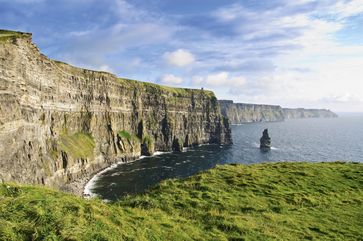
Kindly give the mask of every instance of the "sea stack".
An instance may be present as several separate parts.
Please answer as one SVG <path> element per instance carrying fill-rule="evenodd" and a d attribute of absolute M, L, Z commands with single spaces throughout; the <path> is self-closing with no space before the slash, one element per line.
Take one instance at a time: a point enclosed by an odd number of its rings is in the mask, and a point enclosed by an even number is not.
<path fill-rule="evenodd" d="M 272 148 L 271 147 L 271 138 L 270 138 L 268 133 L 268 129 L 266 129 L 263 131 L 263 135 L 260 139 L 260 149 L 264 149 L 264 150 Z"/>

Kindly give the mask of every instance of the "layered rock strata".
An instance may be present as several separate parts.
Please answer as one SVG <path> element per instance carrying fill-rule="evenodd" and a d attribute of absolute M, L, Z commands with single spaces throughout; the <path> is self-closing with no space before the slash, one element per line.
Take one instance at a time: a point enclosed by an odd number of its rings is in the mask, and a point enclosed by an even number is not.
<path fill-rule="evenodd" d="M 231 124 L 239 124 L 251 122 L 263 122 L 278 121 L 282 121 L 286 119 L 309 118 L 329 118 L 338 117 L 335 113 L 329 110 L 325 109 L 309 109 L 299 108 L 295 109 L 291 108 L 283 108 L 277 105 L 265 105 L 255 104 L 235 103 L 231 100 L 219 100 L 220 105 L 222 114 L 229 119 Z"/>
<path fill-rule="evenodd" d="M 232 124 L 238 124 L 250 122 L 255 122 L 284 121 L 284 113 L 281 107 L 276 105 L 261 105 L 255 104 L 235 103 L 231 100 L 221 100 L 219 101 L 221 108 L 222 114 L 228 118 Z"/>
<path fill-rule="evenodd" d="M 339 116 L 335 113 L 329 110 L 325 109 L 316 109 L 292 108 L 283 108 L 284 115 L 285 119 L 289 119 L 308 118 L 334 118 Z"/>
<path fill-rule="evenodd" d="M 227 144 L 231 143 L 231 135 L 227 119 L 221 115 L 219 104 L 213 92 L 202 90 L 171 88 L 154 84 L 118 78 L 110 73 L 94 71 L 74 67 L 64 63 L 51 60 L 40 53 L 37 47 L 31 42 L 31 34 L 6 31 L 0 31 L 0 178 L 5 181 L 42 184 L 70 191 L 76 191 L 75 184 L 82 180 L 80 185 L 92 175 L 116 162 L 135 159 L 142 155 L 151 155 L 155 151 L 180 151 L 184 147 L 206 143 Z"/>

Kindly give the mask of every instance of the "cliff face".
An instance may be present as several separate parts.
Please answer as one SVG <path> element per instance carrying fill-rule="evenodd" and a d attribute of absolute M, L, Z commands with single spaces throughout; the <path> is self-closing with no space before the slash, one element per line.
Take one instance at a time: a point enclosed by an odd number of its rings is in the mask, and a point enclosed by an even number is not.
<path fill-rule="evenodd" d="M 273 121 L 284 121 L 284 112 L 280 106 L 270 105 L 245 104 L 243 103 L 233 103 L 233 101 L 227 100 L 220 100 L 219 102 L 221 107 L 221 111 L 224 116 L 228 117 L 228 118 L 232 124 L 239 124 L 248 122 Z"/>
<path fill-rule="evenodd" d="M 338 117 L 335 113 L 329 110 L 323 109 L 309 109 L 299 108 L 295 109 L 289 108 L 282 108 L 281 106 L 271 105 L 246 104 L 242 103 L 235 103 L 230 100 L 219 100 L 220 105 L 222 114 L 229 119 L 231 124 L 240 124 L 250 122 L 282 121 L 286 119 L 309 118 L 323 118 Z"/>
<path fill-rule="evenodd" d="M 309 109 L 299 108 L 295 109 L 291 108 L 283 108 L 285 119 L 289 119 L 306 118 L 332 118 L 339 117 L 335 113 L 329 110 L 323 109 Z"/>
<path fill-rule="evenodd" d="M 37 183 L 65 189 L 73 188 L 76 181 L 86 179 L 96 172 L 120 160 L 126 161 L 137 158 L 142 154 L 149 155 L 156 150 L 162 151 L 179 150 L 184 147 L 206 143 L 227 144 L 231 142 L 231 135 L 228 123 L 222 115 L 216 98 L 212 92 L 199 90 L 173 88 L 118 78 L 112 74 L 77 68 L 63 63 L 54 61 L 41 54 L 37 48 L 31 41 L 31 35 L 11 32 L 0 31 L 0 178 L 6 181 L 15 181 L 27 183 Z"/>

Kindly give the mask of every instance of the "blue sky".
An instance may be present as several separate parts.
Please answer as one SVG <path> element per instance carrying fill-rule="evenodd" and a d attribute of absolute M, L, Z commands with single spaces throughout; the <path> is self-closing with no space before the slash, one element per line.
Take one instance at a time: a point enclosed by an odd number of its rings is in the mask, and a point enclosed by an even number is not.
<path fill-rule="evenodd" d="M 213 90 L 219 99 L 231 99 L 238 102 L 277 104 L 288 107 L 305 107 L 328 108 L 337 111 L 363 111 L 363 0 L 266 0 L 262 1 L 202 0 L 80 0 L 76 1 L 68 0 L 0 0 L 0 28 L 24 31 L 33 33 L 33 40 L 40 48 L 43 53 L 54 59 L 61 60 L 81 67 L 112 72 L 119 76 L 168 85 L 195 88 L 202 87 Z"/>

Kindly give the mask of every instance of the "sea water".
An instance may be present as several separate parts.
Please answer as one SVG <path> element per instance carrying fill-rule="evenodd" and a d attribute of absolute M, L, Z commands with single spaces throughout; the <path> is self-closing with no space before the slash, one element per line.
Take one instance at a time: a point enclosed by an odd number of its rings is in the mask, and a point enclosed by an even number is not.
<path fill-rule="evenodd" d="M 98 195 L 103 199 L 116 200 L 122 196 L 129 194 L 141 193 L 162 180 L 170 178 L 184 178 L 203 170 L 211 168 L 218 164 L 235 163 L 251 164 L 265 162 L 288 161 L 307 161 L 311 162 L 330 161 L 346 161 L 363 162 L 363 115 L 353 115 L 341 114 L 339 118 L 317 119 L 299 119 L 280 122 L 250 123 L 231 127 L 234 144 L 225 146 L 215 145 L 205 145 L 193 148 L 188 148 L 184 153 L 167 153 L 150 157 L 145 157 L 134 162 L 117 165 L 97 175 L 87 187 L 88 194 Z M 259 149 L 259 140 L 265 128 L 268 128 L 272 143 L 271 151 L 265 152 Z"/>

